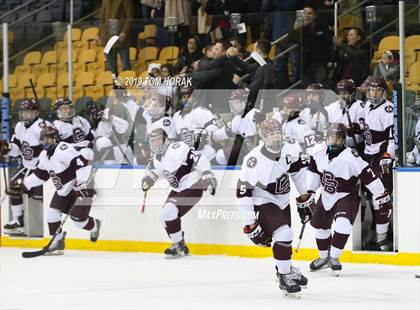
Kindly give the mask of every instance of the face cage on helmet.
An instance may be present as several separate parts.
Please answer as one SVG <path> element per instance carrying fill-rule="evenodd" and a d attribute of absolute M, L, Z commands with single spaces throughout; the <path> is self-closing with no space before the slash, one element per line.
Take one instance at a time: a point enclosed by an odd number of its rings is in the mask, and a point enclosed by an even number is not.
<path fill-rule="evenodd" d="M 231 113 L 235 115 L 239 115 L 243 113 L 245 109 L 245 102 L 239 99 L 233 99 L 229 100 L 230 109 Z"/>
<path fill-rule="evenodd" d="M 271 131 L 273 132 L 269 132 L 263 139 L 266 149 L 270 151 L 272 153 L 276 154 L 280 153 L 282 145 L 282 135 L 280 131 Z"/>
<path fill-rule="evenodd" d="M 157 136 L 149 138 L 149 143 L 150 149 L 152 154 L 163 155 L 165 152 L 169 144 L 169 140 L 162 135 L 158 135 L 160 136 Z"/>
<path fill-rule="evenodd" d="M 74 108 L 71 106 L 73 105 L 63 105 L 57 109 L 57 116 L 60 120 L 65 121 L 70 121 L 74 118 L 76 114 Z M 71 110 L 67 113 L 63 113 L 65 112 L 61 111 L 62 107 L 65 107 L 63 106 L 67 106 L 71 108 Z"/>
<path fill-rule="evenodd" d="M 18 114 L 19 116 L 19 120 L 23 122 L 25 125 L 29 125 L 30 124 L 38 117 L 39 113 L 40 112 L 36 110 L 22 109 L 23 110 L 19 110 Z M 30 117 L 26 118 L 24 116 L 27 112 L 27 115 L 30 115 Z"/>
<path fill-rule="evenodd" d="M 345 137 L 343 140 L 343 137 L 336 135 L 338 134 L 333 133 L 329 135 L 327 135 L 327 142 L 328 150 L 332 151 L 340 149 L 345 143 Z"/>
<path fill-rule="evenodd" d="M 369 87 L 368 90 L 368 94 L 367 96 L 369 100 L 372 104 L 377 105 L 383 101 L 386 98 L 385 89 L 381 87 Z M 377 89 L 378 91 L 378 89 L 382 90 L 382 96 L 381 94 L 380 98 L 376 98 L 376 97 L 371 95 L 371 90 L 375 90 L 375 94 Z"/>
<path fill-rule="evenodd" d="M 165 113 L 165 107 L 159 103 L 153 102 L 148 106 L 147 111 L 148 112 L 150 116 L 155 117 L 153 118 L 159 117 Z"/>

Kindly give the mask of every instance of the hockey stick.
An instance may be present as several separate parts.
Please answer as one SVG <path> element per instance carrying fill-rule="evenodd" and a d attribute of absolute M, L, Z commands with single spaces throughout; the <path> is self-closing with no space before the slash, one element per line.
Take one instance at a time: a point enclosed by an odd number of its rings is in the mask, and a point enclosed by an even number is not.
<path fill-rule="evenodd" d="M 145 191 L 144 193 L 143 202 L 141 208 L 141 213 L 144 213 L 146 205 L 146 200 L 148 191 Z"/>
<path fill-rule="evenodd" d="M 22 252 L 22 257 L 25 258 L 32 258 L 36 257 L 41 256 L 48 252 L 49 248 L 53 242 L 62 231 L 63 227 L 71 213 L 74 208 L 76 204 L 76 202 L 69 208 L 68 212 L 48 244 L 40 250 L 36 251 L 24 252 Z M 80 195 L 82 196 L 77 198 L 80 200 L 85 197 L 81 191 L 79 190 Z"/>
<path fill-rule="evenodd" d="M 298 253 L 300 246 L 303 236 L 306 225 L 306 224 L 305 222 L 302 226 L 299 237 L 298 243 L 295 250 L 295 253 Z"/>
<path fill-rule="evenodd" d="M 30 78 L 29 80 L 31 87 L 33 93 L 36 101 L 39 103 L 39 101 L 36 91 L 34 84 L 32 79 Z"/>
<path fill-rule="evenodd" d="M 350 114 L 349 116 L 349 112 L 347 109 L 346 114 L 349 124 L 349 126 L 353 131 L 352 139 L 354 144 L 354 147 L 356 147 L 356 139 L 354 129 L 354 127 L 351 121 Z"/>

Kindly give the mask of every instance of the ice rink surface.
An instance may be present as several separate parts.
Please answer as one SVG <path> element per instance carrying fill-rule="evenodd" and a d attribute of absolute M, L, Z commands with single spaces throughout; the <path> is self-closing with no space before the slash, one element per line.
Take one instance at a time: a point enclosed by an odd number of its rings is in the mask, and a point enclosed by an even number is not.
<path fill-rule="evenodd" d="M 415 279 L 415 273 L 419 272 L 419 268 L 381 265 L 343 264 L 342 276 L 333 278 L 327 270 L 316 273 L 308 273 L 308 262 L 298 261 L 293 264 L 300 268 L 309 279 L 309 288 L 302 291 L 302 299 L 290 299 L 283 296 L 277 285 L 272 260 L 268 258 L 257 259 L 217 256 L 192 256 L 175 260 L 165 260 L 162 255 L 137 253 L 76 251 L 67 250 L 64 256 L 48 257 L 44 256 L 30 259 L 21 258 L 22 249 L 14 248 L 0 248 L 0 287 L 0 309 L 200 309 L 290 309 L 294 310 L 305 309 L 420 309 L 420 279 Z"/>

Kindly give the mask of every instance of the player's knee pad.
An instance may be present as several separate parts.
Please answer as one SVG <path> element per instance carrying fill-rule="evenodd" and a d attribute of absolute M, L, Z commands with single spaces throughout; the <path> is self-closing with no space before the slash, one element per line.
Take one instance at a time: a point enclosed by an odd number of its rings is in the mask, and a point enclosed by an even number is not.
<path fill-rule="evenodd" d="M 50 223 L 60 222 L 61 220 L 61 211 L 57 209 L 52 208 L 48 208 L 47 217 L 47 222 Z"/>
<path fill-rule="evenodd" d="M 335 221 L 335 232 L 337 232 L 341 234 L 350 235 L 352 231 L 352 225 L 348 219 L 344 217 L 337 217 Z"/>
<path fill-rule="evenodd" d="M 224 153 L 223 149 L 221 149 L 217 151 L 216 156 L 216 160 L 219 165 L 227 165 L 227 159 Z"/>
<path fill-rule="evenodd" d="M 321 229 L 317 228 L 316 230 L 315 228 L 315 235 L 316 239 L 328 239 L 331 235 L 331 229 Z"/>
<path fill-rule="evenodd" d="M 165 203 L 162 209 L 161 214 L 161 220 L 164 224 L 167 221 L 171 221 L 176 219 L 178 216 L 179 211 L 177 207 L 172 203 Z"/>
<path fill-rule="evenodd" d="M 273 234 L 272 238 L 273 242 L 288 242 L 293 240 L 293 233 L 289 225 L 283 225 L 274 231 Z"/>
<path fill-rule="evenodd" d="M 79 228 L 84 228 L 86 225 L 88 221 L 87 217 L 85 220 L 81 221 L 78 219 L 74 219 L 72 216 L 71 218 L 72 220 L 76 227 L 77 226 Z"/>

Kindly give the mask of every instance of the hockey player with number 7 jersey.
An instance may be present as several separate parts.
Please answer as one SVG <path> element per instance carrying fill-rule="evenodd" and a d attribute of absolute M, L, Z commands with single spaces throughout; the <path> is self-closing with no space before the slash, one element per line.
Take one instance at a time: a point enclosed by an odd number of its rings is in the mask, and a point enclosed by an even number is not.
<path fill-rule="evenodd" d="M 212 196 L 214 195 L 217 187 L 217 180 L 212 172 L 209 160 L 200 152 L 193 149 L 183 142 L 171 142 L 168 137 L 165 130 L 161 129 L 154 129 L 149 136 L 150 149 L 153 155 L 149 163 L 144 177 L 142 180 L 142 190 L 145 192 L 149 190 L 160 177 L 164 177 L 170 185 L 171 190 L 161 212 L 161 220 L 169 237 L 173 243 L 171 247 L 165 250 L 166 258 L 178 258 L 189 254 L 189 250 L 184 241 L 184 234 L 181 228 L 181 217 L 191 210 L 193 206 L 199 202 L 205 190 L 210 187 Z"/>
<path fill-rule="evenodd" d="M 368 163 L 361 158 L 355 149 L 345 146 L 346 134 L 345 125 L 341 124 L 331 124 L 327 131 L 327 148 L 312 155 L 309 164 L 308 181 L 310 190 L 315 191 L 321 186 L 321 194 L 316 204 L 311 223 L 315 230 L 316 241 L 320 257 L 310 264 L 311 272 L 330 267 L 334 273 L 342 269 L 339 258 L 351 233 L 354 221 L 358 212 L 360 199 L 358 195 L 359 190 L 358 180 L 372 193 L 375 211 L 379 217 L 388 220 L 392 209 L 391 200 L 380 179 L 374 172 Z M 335 226 L 333 237 L 331 235 L 331 227 L 334 218 Z"/>
<path fill-rule="evenodd" d="M 250 153 L 245 156 L 237 186 L 237 202 L 244 225 L 244 233 L 257 245 L 267 247 L 272 246 L 276 269 L 276 274 L 279 280 L 279 287 L 286 295 L 301 292 L 301 286 L 306 286 L 308 281 L 298 270 L 292 267 L 291 259 L 293 234 L 291 228 L 291 217 L 289 201 L 290 186 L 289 175 L 292 179 L 298 191 L 301 195 L 297 200 L 298 211 L 303 223 L 307 222 L 311 216 L 311 208 L 314 202 L 313 193 L 307 192 L 306 171 L 307 157 L 301 156 L 301 148 L 295 139 L 290 137 L 283 137 L 281 125 L 274 119 L 268 119 L 262 122 L 259 133 L 264 143 L 254 148 Z"/>

